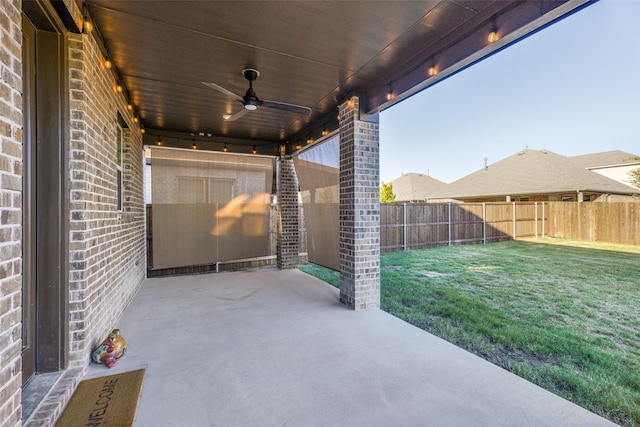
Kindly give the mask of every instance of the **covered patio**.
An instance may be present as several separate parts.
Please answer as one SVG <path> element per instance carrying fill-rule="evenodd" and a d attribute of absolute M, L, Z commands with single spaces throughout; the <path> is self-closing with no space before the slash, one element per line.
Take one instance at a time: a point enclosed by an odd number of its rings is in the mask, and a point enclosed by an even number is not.
<path fill-rule="evenodd" d="M 0 425 L 53 425 L 81 378 L 109 373 L 102 367 L 90 365 L 90 353 L 115 326 L 119 327 L 129 342 L 129 352 L 114 370 L 148 367 L 136 420 L 138 425 L 222 425 L 495 424 L 579 425 L 605 423 L 599 418 L 380 311 L 379 113 L 592 3 L 588 0 L 461 0 L 305 2 L 40 0 L 2 2 L 0 24 L 8 50 L 0 58 L 5 75 L 0 83 L 4 96 L 0 232 L 5 236 L 0 257 L 1 304 Z M 276 253 L 207 257 L 207 268 L 222 263 L 275 261 L 280 269 L 149 279 L 149 254 L 159 236 L 146 223 L 149 205 L 157 213 L 153 220 L 158 226 L 161 199 L 145 200 L 147 152 L 149 146 L 175 151 L 219 154 L 229 159 L 262 157 L 269 165 L 260 200 L 277 208 Z M 299 184 L 293 156 L 338 136 L 337 175 L 335 212 L 340 291 L 299 272 Z M 249 198 L 237 179 L 229 176 L 192 176 L 180 173 L 163 185 L 184 197 L 180 186 L 197 188 L 202 198 L 165 202 L 194 213 L 194 205 L 220 204 L 234 215 L 242 211 L 230 202 Z M 257 226 L 237 227 L 228 239 L 252 236 Z M 168 228 L 192 219 L 178 215 L 166 221 Z M 238 161 L 228 160 L 225 171 L 237 168 Z"/>
<path fill-rule="evenodd" d="M 95 377 L 142 368 L 146 370 L 134 425 L 231 426 L 333 426 L 424 425 L 455 426 L 484 425 L 589 426 L 613 424 L 461 349 L 377 309 L 353 312 L 340 305 L 338 289 L 299 271 L 267 268 L 257 270 L 147 279 L 117 325 L 128 342 L 127 354 L 110 370 L 101 365 L 92 364 L 86 377 Z"/>

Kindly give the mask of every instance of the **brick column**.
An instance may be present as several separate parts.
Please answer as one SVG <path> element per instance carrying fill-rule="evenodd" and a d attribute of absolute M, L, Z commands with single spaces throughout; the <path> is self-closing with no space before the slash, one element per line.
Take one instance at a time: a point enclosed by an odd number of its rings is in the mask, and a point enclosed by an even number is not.
<path fill-rule="evenodd" d="M 281 269 L 288 269 L 297 268 L 298 264 L 299 248 L 299 228 L 298 183 L 292 158 L 283 156 L 279 158 L 278 167 L 277 194 L 278 231 L 277 246 L 277 266 Z"/>
<path fill-rule="evenodd" d="M 380 216 L 379 193 L 379 126 L 376 115 L 366 120 L 359 115 L 359 98 L 353 97 L 339 106 L 340 116 L 340 302 L 356 310 L 380 306 Z"/>

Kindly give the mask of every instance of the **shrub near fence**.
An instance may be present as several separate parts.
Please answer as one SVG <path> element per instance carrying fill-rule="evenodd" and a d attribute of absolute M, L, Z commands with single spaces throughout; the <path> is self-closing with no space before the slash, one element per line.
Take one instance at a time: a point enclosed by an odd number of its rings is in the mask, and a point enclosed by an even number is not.
<path fill-rule="evenodd" d="M 394 203 L 381 205 L 381 251 L 385 252 L 460 244 L 474 244 L 513 239 L 520 237 L 533 237 L 544 235 L 545 223 L 545 204 L 534 202 L 508 203 Z"/>

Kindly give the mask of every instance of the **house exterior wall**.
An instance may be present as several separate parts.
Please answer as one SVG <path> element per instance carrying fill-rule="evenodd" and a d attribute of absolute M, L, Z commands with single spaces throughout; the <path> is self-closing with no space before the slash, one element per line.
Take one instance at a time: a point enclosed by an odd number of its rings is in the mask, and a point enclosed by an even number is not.
<path fill-rule="evenodd" d="M 6 426 L 19 425 L 21 417 L 21 297 L 22 275 L 21 245 L 22 203 L 22 125 L 21 16 L 21 2 L 17 0 L 0 2 L 0 67 L 2 71 L 0 82 L 0 325 L 0 425 Z"/>
<path fill-rule="evenodd" d="M 590 168 L 590 170 L 604 176 L 635 188 L 631 182 L 630 173 L 635 170 L 640 168 L 639 164 L 633 164 L 631 165 L 624 165 L 608 167 L 596 168 Z"/>
<path fill-rule="evenodd" d="M 105 338 L 132 298 L 145 276 L 145 225 L 144 221 L 142 139 L 127 110 L 125 97 L 114 89 L 115 81 L 110 71 L 103 68 L 101 51 L 92 36 L 70 34 L 69 58 L 71 136 L 70 171 L 70 339 L 71 346 L 68 358 L 69 366 L 86 365 L 92 348 Z M 118 160 L 118 112 L 128 127 L 122 128 L 122 172 L 123 180 L 122 209 L 118 210 L 117 202 L 118 198 L 117 164 Z"/>
<path fill-rule="evenodd" d="M 60 413 L 89 364 L 91 350 L 116 326 L 118 320 L 144 279 L 146 266 L 143 185 L 142 139 L 123 94 L 114 90 L 115 81 L 110 71 L 103 68 L 101 51 L 93 35 L 67 34 L 69 109 L 65 115 L 69 120 L 70 136 L 68 158 L 69 241 L 68 314 L 69 347 L 64 350 L 66 368 L 48 395 L 35 410 L 25 425 L 51 425 Z M 0 65 L 3 77 L 0 84 L 0 253 L 0 426 L 22 426 L 21 307 L 22 273 L 22 158 L 21 0 L 0 1 Z M 125 125 L 122 134 L 123 157 L 122 168 L 122 209 L 118 210 L 117 145 L 118 111 Z"/>
<path fill-rule="evenodd" d="M 473 198 L 465 198 L 459 200 L 467 203 L 494 202 L 518 202 L 522 201 L 535 202 L 562 201 L 564 197 L 567 200 L 574 198 L 570 201 L 577 201 L 578 197 L 578 193 L 558 193 L 556 194 L 545 194 L 523 195 L 515 194 L 509 197 L 509 201 L 506 196 Z"/>
<path fill-rule="evenodd" d="M 640 199 L 636 197 L 627 195 L 623 195 L 611 194 L 612 195 L 604 194 L 599 194 L 599 195 L 592 197 L 591 201 L 598 202 L 622 202 L 629 203 L 640 202 Z"/>
<path fill-rule="evenodd" d="M 524 195 L 517 195 L 510 196 L 508 200 L 505 196 L 486 197 L 450 199 L 429 199 L 428 203 L 442 203 L 446 202 L 463 203 L 470 203 L 513 202 L 546 202 L 565 201 L 574 202 L 579 201 L 579 194 L 575 193 L 560 193 L 546 194 Z M 632 196 L 624 195 L 610 195 L 598 193 L 583 193 L 583 201 L 600 202 L 634 202 L 638 200 Z"/>

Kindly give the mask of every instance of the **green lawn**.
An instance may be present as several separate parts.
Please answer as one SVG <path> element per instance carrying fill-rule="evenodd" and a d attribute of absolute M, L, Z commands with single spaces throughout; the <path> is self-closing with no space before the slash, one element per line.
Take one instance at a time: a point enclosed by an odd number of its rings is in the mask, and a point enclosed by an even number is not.
<path fill-rule="evenodd" d="M 550 239 L 525 240 L 480 245 L 456 246 L 384 254 L 381 258 L 381 305 L 383 310 L 470 351 L 618 424 L 640 426 L 640 248 L 636 247 Z M 339 273 L 306 263 L 299 268 L 337 286 Z"/>

